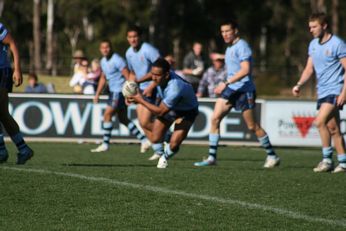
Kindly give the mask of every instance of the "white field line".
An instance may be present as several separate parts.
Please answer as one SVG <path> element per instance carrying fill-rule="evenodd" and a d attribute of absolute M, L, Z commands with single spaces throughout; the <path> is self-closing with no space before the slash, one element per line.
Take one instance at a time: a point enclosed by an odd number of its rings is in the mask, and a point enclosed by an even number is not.
<path fill-rule="evenodd" d="M 338 220 L 334 220 L 323 218 L 306 215 L 296 211 L 292 211 L 256 203 L 252 203 L 244 201 L 233 199 L 228 199 L 217 197 L 197 194 L 163 188 L 154 186 L 125 182 L 107 178 L 101 177 L 95 177 L 72 173 L 64 172 L 59 172 L 41 169 L 34 169 L 11 167 L 1 166 L 0 168 L 4 170 L 20 171 L 25 172 L 37 173 L 45 175 L 53 175 L 62 176 L 79 179 L 86 180 L 84 181 L 100 182 L 116 186 L 120 186 L 147 191 L 164 194 L 186 197 L 188 198 L 202 200 L 216 202 L 216 203 L 232 205 L 249 209 L 265 211 L 269 212 L 289 218 L 308 221 L 308 222 L 319 223 L 336 226 L 346 227 L 346 219 Z"/>

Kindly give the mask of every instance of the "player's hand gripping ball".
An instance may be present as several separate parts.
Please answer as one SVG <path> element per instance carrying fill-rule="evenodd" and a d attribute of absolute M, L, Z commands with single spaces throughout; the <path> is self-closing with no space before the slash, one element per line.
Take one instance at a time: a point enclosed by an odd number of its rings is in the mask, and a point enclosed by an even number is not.
<path fill-rule="evenodd" d="M 136 82 L 132 81 L 126 81 L 123 86 L 122 89 L 122 93 L 124 96 L 125 97 L 130 97 L 136 94 L 137 92 L 138 86 Z"/>

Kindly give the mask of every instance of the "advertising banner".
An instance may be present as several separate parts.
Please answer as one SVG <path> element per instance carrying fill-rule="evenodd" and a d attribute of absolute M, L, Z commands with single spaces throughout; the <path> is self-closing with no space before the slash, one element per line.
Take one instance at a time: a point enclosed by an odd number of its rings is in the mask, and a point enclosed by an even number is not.
<path fill-rule="evenodd" d="M 103 132 L 102 127 L 103 113 L 106 107 L 106 96 L 101 97 L 100 104 L 93 104 L 92 100 L 92 96 L 70 95 L 32 94 L 10 94 L 10 104 L 9 108 L 10 112 L 18 123 L 23 134 L 28 138 L 35 138 L 35 140 L 43 139 L 47 140 L 51 139 L 60 140 L 83 139 L 88 140 L 93 139 L 98 140 L 102 138 Z M 233 111 L 224 118 L 221 124 L 220 131 L 223 142 L 238 143 L 257 143 L 256 137 L 252 134 L 248 132 L 240 112 Z M 187 141 L 207 143 L 210 129 L 210 119 L 212 116 L 215 100 L 207 99 L 200 99 L 199 114 L 195 122 L 188 135 Z M 117 140 L 135 140 L 135 137 L 131 136 L 127 128 L 123 125 L 119 124 L 118 120 L 114 117 L 114 127 L 112 133 L 112 139 Z M 136 116 L 135 105 L 131 105 L 128 109 L 128 115 L 131 120 L 138 124 Z M 261 111 L 261 103 L 257 104 L 256 116 L 260 119 Z"/>
<path fill-rule="evenodd" d="M 320 136 L 316 127 L 313 122 L 317 114 L 316 101 L 273 101 L 269 100 L 262 103 L 262 123 L 270 137 L 273 145 L 292 146 L 321 146 Z M 341 131 L 345 136 L 346 130 L 346 114 L 344 111 L 340 111 L 341 123 Z"/>

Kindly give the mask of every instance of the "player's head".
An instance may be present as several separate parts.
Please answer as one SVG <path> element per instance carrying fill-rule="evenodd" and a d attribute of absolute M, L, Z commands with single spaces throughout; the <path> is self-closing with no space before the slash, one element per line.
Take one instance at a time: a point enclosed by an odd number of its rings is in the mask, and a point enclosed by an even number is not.
<path fill-rule="evenodd" d="M 141 28 L 135 25 L 131 25 L 133 26 L 129 26 L 127 30 L 127 40 L 130 46 L 134 48 L 137 48 L 140 44 L 141 42 L 140 37 L 141 39 L 142 32 Z"/>
<path fill-rule="evenodd" d="M 158 58 L 152 65 L 152 67 L 151 72 L 153 81 L 162 86 L 166 84 L 169 78 L 170 64 L 163 58 Z"/>
<path fill-rule="evenodd" d="M 194 42 L 193 45 L 192 49 L 194 53 L 196 56 L 200 56 L 202 52 L 203 46 L 200 42 Z"/>
<path fill-rule="evenodd" d="M 326 31 L 327 33 L 328 29 L 328 19 L 326 14 L 325 13 L 317 12 L 319 13 L 314 13 L 310 15 L 309 20 L 309 29 L 314 38 L 322 38 Z"/>
<path fill-rule="evenodd" d="M 37 83 L 38 82 L 38 78 L 36 74 L 37 73 L 29 73 L 28 76 L 28 82 L 30 86 L 34 87 Z"/>
<path fill-rule="evenodd" d="M 105 39 L 100 42 L 100 46 L 99 49 L 101 54 L 105 57 L 109 57 L 111 55 L 112 51 L 112 46 L 110 40 L 106 39 Z"/>
<path fill-rule="evenodd" d="M 238 39 L 238 35 L 239 29 L 238 24 L 235 20 L 231 19 L 232 20 L 223 21 L 225 22 L 221 23 L 220 30 L 221 30 L 221 34 L 225 42 L 225 43 L 229 44 L 233 43 L 233 42 L 237 37 Z"/>

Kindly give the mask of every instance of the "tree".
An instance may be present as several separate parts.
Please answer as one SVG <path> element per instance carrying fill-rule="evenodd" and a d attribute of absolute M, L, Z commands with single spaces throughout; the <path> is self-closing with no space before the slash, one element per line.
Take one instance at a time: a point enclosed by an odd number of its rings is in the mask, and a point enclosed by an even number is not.
<path fill-rule="evenodd" d="M 48 72 L 48 73 L 52 74 L 53 64 L 54 44 L 54 40 L 53 36 L 54 36 L 53 30 L 54 20 L 54 0 L 48 0 L 47 9 L 47 22 L 46 49 L 46 69 Z"/>
<path fill-rule="evenodd" d="M 34 64 L 35 72 L 40 72 L 41 70 L 41 30 L 40 26 L 41 22 L 40 18 L 41 16 L 41 1 L 39 0 L 33 0 L 33 28 L 34 48 Z"/>

